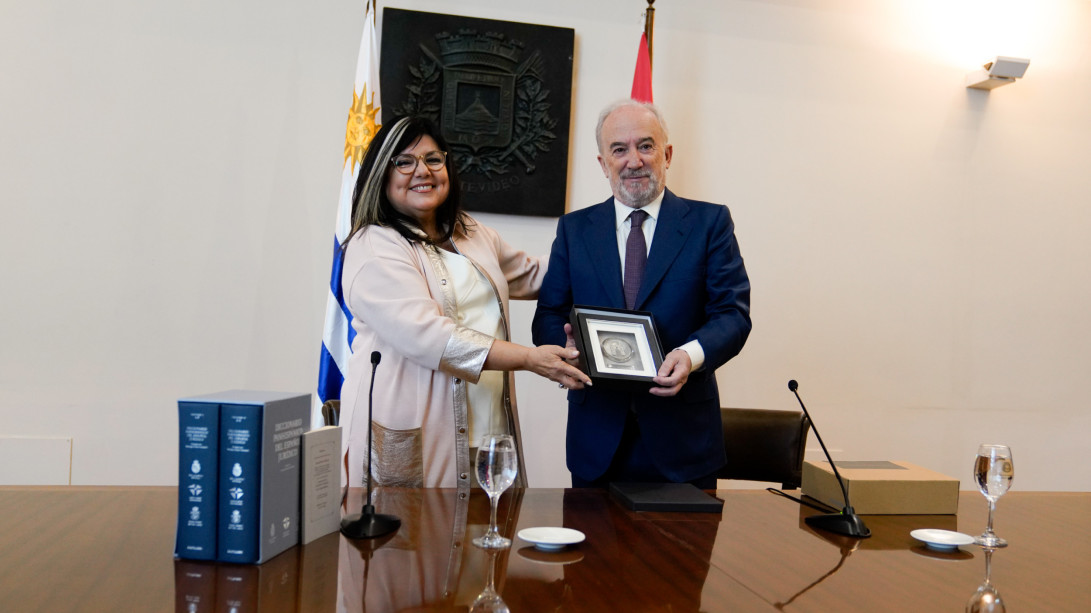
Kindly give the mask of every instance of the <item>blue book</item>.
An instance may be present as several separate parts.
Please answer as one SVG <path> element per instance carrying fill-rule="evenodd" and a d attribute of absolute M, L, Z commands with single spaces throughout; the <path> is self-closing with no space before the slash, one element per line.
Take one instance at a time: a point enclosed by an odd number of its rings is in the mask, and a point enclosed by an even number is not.
<path fill-rule="evenodd" d="M 218 467 L 217 460 L 219 440 L 219 404 L 181 400 L 178 402 L 179 418 L 179 468 L 178 511 L 175 557 L 199 560 L 215 560 L 217 553 L 217 479 Z"/>
<path fill-rule="evenodd" d="M 309 429 L 311 405 L 310 395 L 289 394 L 238 390 L 215 395 L 220 404 L 219 495 L 217 557 L 219 561 L 241 563 L 262 563 L 300 542 L 300 523 L 301 435 Z"/>

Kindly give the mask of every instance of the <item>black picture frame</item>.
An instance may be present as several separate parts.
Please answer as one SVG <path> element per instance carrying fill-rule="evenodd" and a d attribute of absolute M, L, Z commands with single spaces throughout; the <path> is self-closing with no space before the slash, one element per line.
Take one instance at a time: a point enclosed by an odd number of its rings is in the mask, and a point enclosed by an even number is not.
<path fill-rule="evenodd" d="M 664 354 L 652 313 L 646 312 L 579 305 L 574 305 L 570 315 L 570 321 L 576 346 L 580 353 L 579 359 L 580 367 L 591 379 L 593 384 L 632 390 L 646 390 L 655 385 L 653 380 L 664 360 Z"/>

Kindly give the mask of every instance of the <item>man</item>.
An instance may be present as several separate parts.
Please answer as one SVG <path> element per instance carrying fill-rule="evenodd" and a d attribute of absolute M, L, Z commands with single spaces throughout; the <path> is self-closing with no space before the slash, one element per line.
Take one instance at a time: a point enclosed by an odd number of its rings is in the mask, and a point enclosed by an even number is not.
<path fill-rule="evenodd" d="M 603 487 L 614 481 L 689 482 L 703 489 L 715 489 L 715 473 L 725 462 L 715 370 L 740 352 L 750 332 L 749 300 L 750 286 L 726 206 L 683 199 L 665 189 L 665 175 L 673 154 L 663 119 L 655 106 L 625 99 L 604 109 L 596 130 L 600 165 L 612 188 L 613 199 L 566 215 L 560 221 L 533 322 L 533 339 L 536 344 L 565 344 L 567 321 L 573 304 L 652 312 L 666 355 L 650 392 L 630 393 L 602 386 L 584 387 L 575 384 L 568 394 L 567 461 L 574 487 Z"/>

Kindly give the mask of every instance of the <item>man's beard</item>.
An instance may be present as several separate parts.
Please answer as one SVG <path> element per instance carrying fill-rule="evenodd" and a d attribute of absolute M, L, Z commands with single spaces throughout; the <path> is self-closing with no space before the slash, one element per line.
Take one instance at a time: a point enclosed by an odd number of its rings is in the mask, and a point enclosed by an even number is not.
<path fill-rule="evenodd" d="M 662 185 L 656 173 L 648 168 L 637 171 L 625 171 L 621 173 L 615 183 L 615 191 L 624 203 L 634 208 L 640 208 L 650 203 L 662 191 Z M 647 177 L 648 181 L 645 187 L 629 188 L 626 179 Z"/>

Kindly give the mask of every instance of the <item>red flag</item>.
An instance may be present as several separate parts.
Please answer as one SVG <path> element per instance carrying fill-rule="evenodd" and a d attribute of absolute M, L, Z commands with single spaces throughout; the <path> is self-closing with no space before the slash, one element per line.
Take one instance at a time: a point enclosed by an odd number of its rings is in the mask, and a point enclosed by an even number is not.
<path fill-rule="evenodd" d="M 631 99 L 649 103 L 653 102 L 651 70 L 651 62 L 648 47 L 646 33 L 642 33 L 639 46 L 631 94 Z"/>

